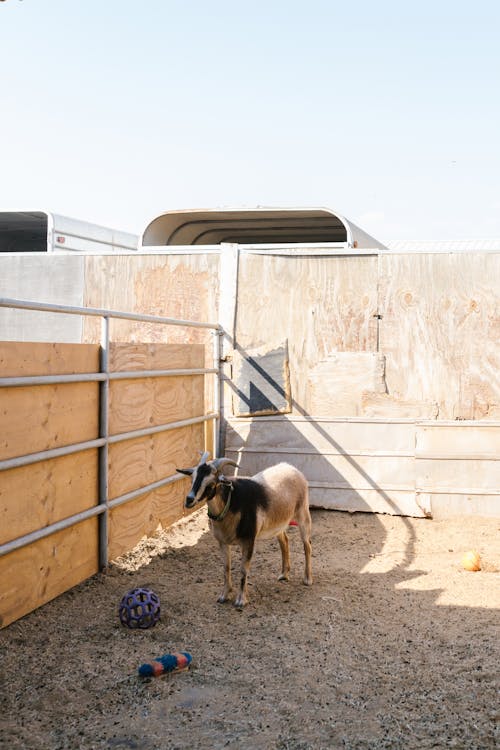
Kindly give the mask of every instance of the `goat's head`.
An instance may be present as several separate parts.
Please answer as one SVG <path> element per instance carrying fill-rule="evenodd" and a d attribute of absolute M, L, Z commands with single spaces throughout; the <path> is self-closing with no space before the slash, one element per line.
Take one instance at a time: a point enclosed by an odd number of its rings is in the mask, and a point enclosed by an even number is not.
<path fill-rule="evenodd" d="M 224 467 L 228 465 L 238 467 L 238 464 L 230 459 L 224 457 L 208 462 L 206 460 L 209 456 L 208 451 L 202 454 L 200 461 L 197 466 L 187 469 L 176 469 L 178 472 L 192 477 L 192 481 L 191 488 L 186 497 L 184 503 L 186 508 L 193 508 L 196 504 L 206 500 L 210 500 L 215 496 L 217 484 L 222 474 Z"/>

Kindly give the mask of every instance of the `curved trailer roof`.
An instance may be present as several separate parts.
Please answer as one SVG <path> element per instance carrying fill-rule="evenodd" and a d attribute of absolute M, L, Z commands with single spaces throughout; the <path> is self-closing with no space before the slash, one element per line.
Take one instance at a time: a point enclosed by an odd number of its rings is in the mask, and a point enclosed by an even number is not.
<path fill-rule="evenodd" d="M 383 244 L 341 215 L 326 208 L 249 208 L 172 210 L 165 212 L 152 220 L 144 231 L 141 240 L 141 246 L 165 246 L 216 245 L 222 243 L 234 243 L 250 245 L 260 244 L 315 244 L 333 243 L 355 248 L 384 248 Z"/>

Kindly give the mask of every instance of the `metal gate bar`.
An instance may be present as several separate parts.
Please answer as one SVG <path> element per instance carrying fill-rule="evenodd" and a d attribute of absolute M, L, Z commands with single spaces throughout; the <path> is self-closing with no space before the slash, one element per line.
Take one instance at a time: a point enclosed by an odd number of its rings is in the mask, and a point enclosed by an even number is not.
<path fill-rule="evenodd" d="M 204 422 L 213 421 L 214 452 L 218 454 L 220 439 L 220 392 L 222 380 L 220 353 L 222 330 L 217 323 L 206 323 L 103 309 L 50 304 L 0 297 L 0 307 L 86 316 L 100 317 L 102 321 L 101 331 L 100 372 L 63 375 L 29 376 L 0 378 L 0 387 L 20 387 L 33 385 L 58 384 L 77 382 L 98 382 L 100 387 L 99 410 L 99 438 L 0 461 L 0 471 L 15 468 L 93 448 L 99 448 L 99 503 L 93 507 L 11 541 L 0 546 L 0 556 L 6 554 L 89 518 L 99 515 L 99 567 L 105 567 L 108 563 L 108 521 L 109 509 L 130 501 L 146 493 L 182 479 L 180 473 L 167 477 L 110 500 L 108 485 L 108 450 L 110 444 Z M 192 376 L 196 375 L 215 375 L 216 381 L 213 391 L 213 410 L 201 416 L 110 436 L 108 432 L 109 420 L 109 381 L 149 377 Z M 168 370 L 139 370 L 109 373 L 109 331 L 111 319 L 122 319 L 191 328 L 210 329 L 214 332 L 213 368 L 180 368 Z"/>

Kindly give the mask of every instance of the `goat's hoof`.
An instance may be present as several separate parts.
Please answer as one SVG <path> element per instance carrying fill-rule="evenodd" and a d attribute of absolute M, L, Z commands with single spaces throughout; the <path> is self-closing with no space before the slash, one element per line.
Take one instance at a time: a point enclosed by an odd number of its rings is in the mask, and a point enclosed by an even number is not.
<path fill-rule="evenodd" d="M 289 575 L 287 574 L 282 574 L 278 577 L 278 581 L 289 581 Z"/>
<path fill-rule="evenodd" d="M 222 604 L 229 601 L 229 597 L 228 597 L 223 594 L 222 594 L 218 597 L 217 602 L 218 603 Z"/>
<path fill-rule="evenodd" d="M 313 581 L 312 577 L 304 577 L 303 580 L 304 585 L 309 586 L 311 586 L 313 582 Z"/>
<path fill-rule="evenodd" d="M 234 603 L 234 607 L 239 610 L 242 610 L 246 604 L 246 601 L 243 600 L 238 598 L 239 599 L 236 599 Z"/>

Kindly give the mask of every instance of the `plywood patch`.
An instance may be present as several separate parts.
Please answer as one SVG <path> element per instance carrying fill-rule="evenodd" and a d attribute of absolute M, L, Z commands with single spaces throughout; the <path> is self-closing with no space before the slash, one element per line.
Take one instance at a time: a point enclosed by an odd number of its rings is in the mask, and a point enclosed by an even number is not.
<path fill-rule="evenodd" d="M 234 356 L 233 382 L 235 391 L 233 397 L 233 410 L 236 416 L 251 416 L 287 413 L 291 411 L 291 396 L 288 351 L 287 342 L 271 350 L 261 348 L 257 350 L 235 351 Z"/>
<path fill-rule="evenodd" d="M 362 412 L 362 398 L 365 390 L 374 391 L 378 394 L 384 394 L 386 390 L 385 381 L 385 358 L 380 354 L 369 352 L 335 352 L 319 362 L 307 373 L 309 390 L 307 405 L 307 412 L 314 416 L 359 416 Z"/>
<path fill-rule="evenodd" d="M 397 417 L 419 419 L 437 419 L 439 412 L 439 407 L 437 403 L 413 400 L 405 400 L 386 393 L 367 391 L 361 393 L 361 406 L 362 414 L 371 417 L 375 417 L 392 418 Z"/>

